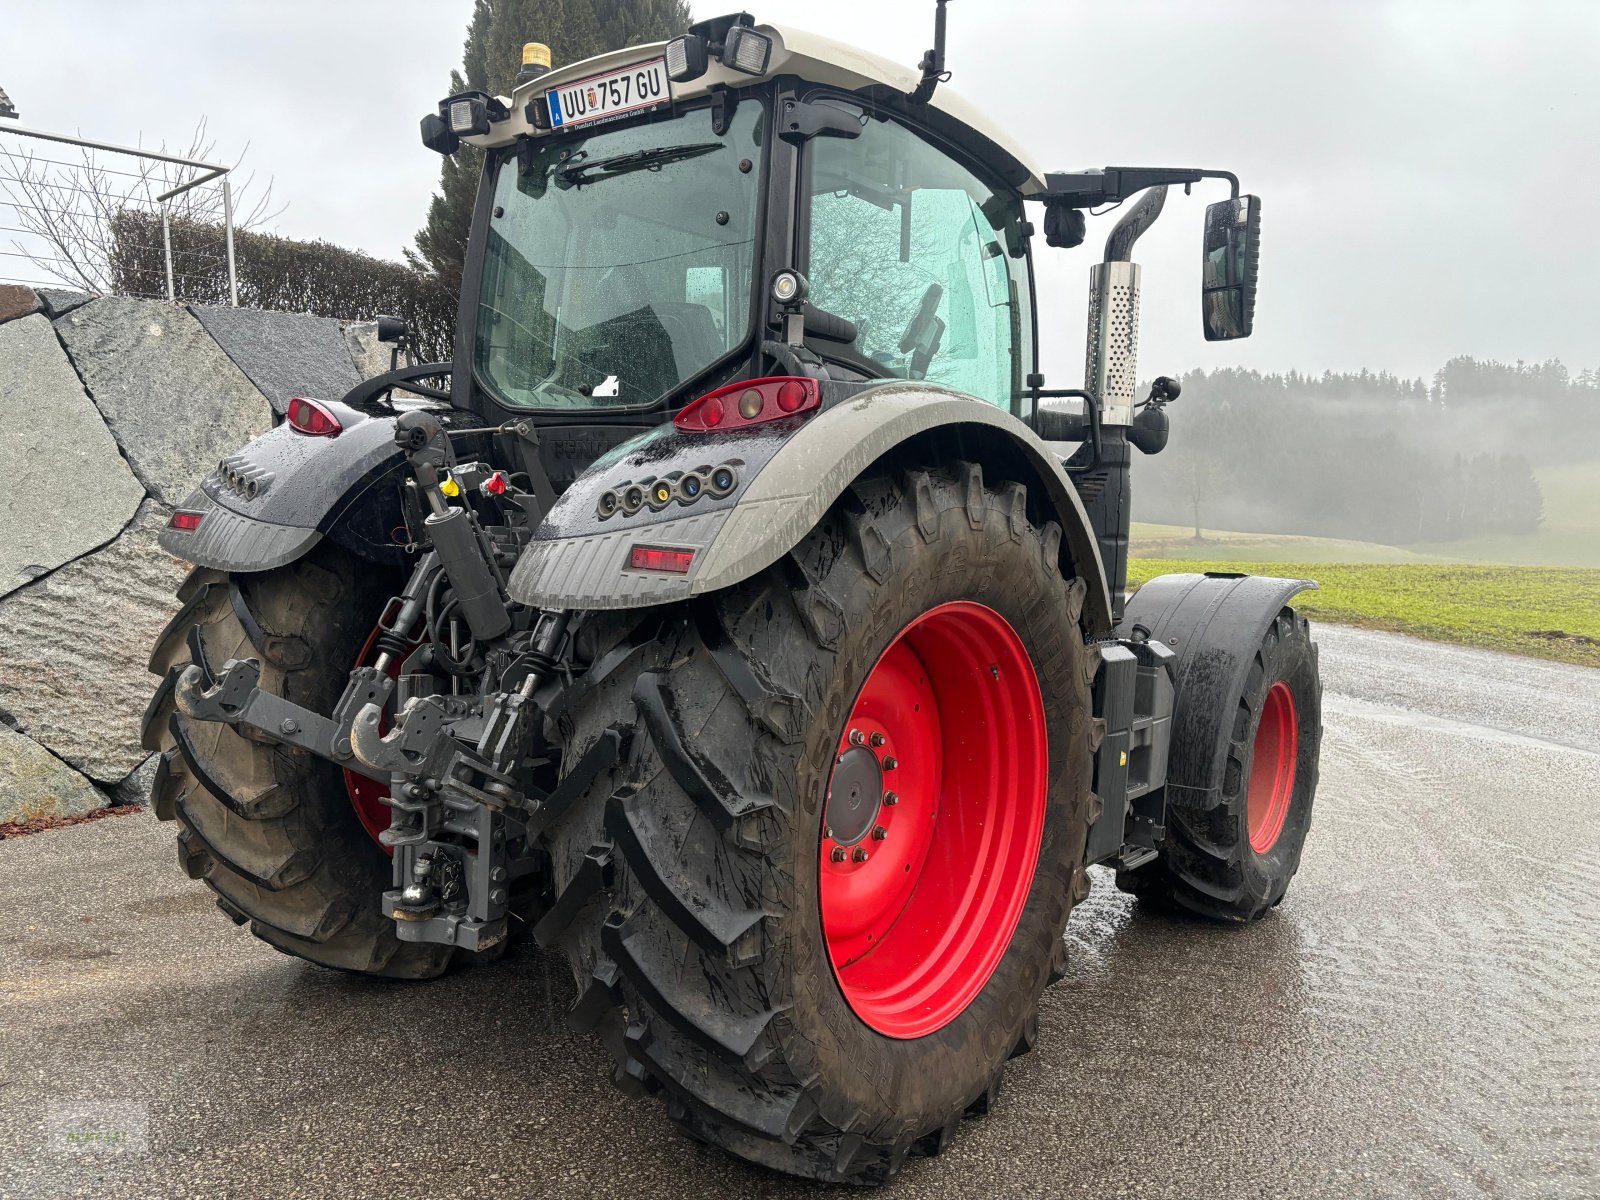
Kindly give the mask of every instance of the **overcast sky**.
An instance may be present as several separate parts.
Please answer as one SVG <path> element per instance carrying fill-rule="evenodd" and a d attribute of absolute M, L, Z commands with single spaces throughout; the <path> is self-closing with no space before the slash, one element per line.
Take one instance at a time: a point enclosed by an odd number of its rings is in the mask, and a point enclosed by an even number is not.
<path fill-rule="evenodd" d="M 1049 169 L 1128 164 L 1232 168 L 1263 201 L 1263 278 L 1252 340 L 1208 347 L 1201 339 L 1197 293 L 1201 208 L 1217 191 L 1170 197 L 1163 219 L 1138 247 L 1145 280 L 1142 374 L 1237 363 L 1265 370 L 1381 369 L 1426 375 L 1454 353 L 1600 366 L 1600 0 L 1325 4 L 1231 0 L 1094 3 L 953 0 L 949 8 L 951 86 L 994 115 Z M 418 142 L 417 121 L 443 94 L 459 53 L 471 0 L 75 0 L 0 0 L 0 81 L 29 126 L 118 142 L 183 143 L 198 116 L 207 116 L 224 158 L 250 144 L 246 161 L 289 204 L 275 228 L 292 237 L 318 237 L 396 259 L 421 221 L 439 164 Z M 913 64 L 931 39 L 933 4 L 924 0 L 809 0 L 804 6 L 748 3 L 758 19 L 801 24 Z M 1078 383 L 1086 271 L 1115 217 L 1090 222 L 1090 243 L 1074 252 L 1040 250 L 1046 368 L 1057 387 Z M 722 11 L 722 5 L 694 4 L 698 16 Z"/>

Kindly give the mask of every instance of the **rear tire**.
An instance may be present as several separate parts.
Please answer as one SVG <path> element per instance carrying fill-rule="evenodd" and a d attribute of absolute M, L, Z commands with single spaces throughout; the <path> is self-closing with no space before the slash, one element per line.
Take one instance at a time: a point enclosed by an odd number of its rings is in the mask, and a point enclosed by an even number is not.
<path fill-rule="evenodd" d="M 1168 802 L 1166 836 L 1157 861 L 1115 877 L 1119 889 L 1145 899 L 1169 903 L 1215 920 L 1237 922 L 1255 921 L 1280 902 L 1297 870 L 1310 824 L 1318 771 L 1321 688 L 1316 649 L 1306 619 L 1285 606 L 1266 631 L 1234 710 L 1231 736 L 1226 744 L 1221 793 L 1212 802 Z M 1204 752 L 1202 747 L 1174 746 L 1172 754 Z"/>
<path fill-rule="evenodd" d="M 557 896 L 534 936 L 565 949 L 578 980 L 577 1020 L 595 1026 L 617 1059 L 617 1083 L 661 1096 L 671 1117 L 692 1135 L 761 1165 L 817 1180 L 869 1184 L 885 1181 L 909 1155 L 940 1152 L 964 1115 L 981 1115 L 994 1102 L 1007 1059 L 1035 1041 L 1039 992 L 1064 968 L 1063 929 L 1071 908 L 1089 889 L 1082 863 L 1089 814 L 1091 661 L 1079 623 L 1086 588 L 1061 574 L 1059 527 L 1031 525 L 1021 484 L 985 487 L 978 467 L 962 463 L 954 473 L 916 471 L 863 478 L 788 558 L 731 590 L 645 616 L 644 625 L 621 629 L 550 715 L 567 771 L 608 733 L 624 743 L 623 759 L 546 827 Z M 1042 819 L 1036 867 L 1022 886 L 1015 924 L 985 985 L 936 1029 L 905 1038 L 877 1032 L 842 991 L 824 932 L 820 902 L 825 794 L 860 688 L 890 644 L 923 613 L 957 600 L 985 607 L 1013 629 L 1037 678 L 1049 756 L 1039 773 Z"/>
<path fill-rule="evenodd" d="M 143 744 L 161 755 L 151 795 L 157 817 L 178 823 L 178 863 L 189 876 L 207 883 L 223 913 L 281 952 L 332 968 L 385 977 L 423 979 L 442 973 L 451 959 L 451 947 L 401 943 L 380 908 L 381 895 L 391 884 L 391 860 L 360 823 L 339 768 L 298 749 L 247 739 L 225 724 L 191 720 L 175 710 L 172 686 L 192 658 L 190 642 L 196 638 L 214 669 L 232 658 L 254 658 L 262 664 L 259 687 L 321 713 L 330 713 L 395 581 L 326 542 L 305 558 L 270 572 L 229 575 L 206 569 L 194 570 L 177 593 L 183 606 L 156 643 L 149 669 L 163 677 L 143 720 Z"/>

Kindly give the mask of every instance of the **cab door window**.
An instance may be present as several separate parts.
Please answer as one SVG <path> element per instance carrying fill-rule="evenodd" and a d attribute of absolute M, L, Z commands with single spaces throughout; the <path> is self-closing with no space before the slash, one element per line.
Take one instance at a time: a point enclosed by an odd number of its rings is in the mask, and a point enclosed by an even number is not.
<path fill-rule="evenodd" d="M 1012 409 L 1024 375 L 1033 368 L 1030 329 L 1031 302 L 1018 196 L 998 191 L 902 125 L 873 118 L 854 139 L 822 137 L 810 142 L 809 277 L 811 303 L 853 322 L 860 333 L 853 349 L 887 375 L 930 380 L 956 388 L 1002 408 Z"/>

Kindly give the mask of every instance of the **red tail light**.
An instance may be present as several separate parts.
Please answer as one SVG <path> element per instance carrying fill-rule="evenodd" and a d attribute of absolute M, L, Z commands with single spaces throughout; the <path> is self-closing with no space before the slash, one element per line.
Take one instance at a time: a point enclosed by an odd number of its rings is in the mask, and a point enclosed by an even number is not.
<path fill-rule="evenodd" d="M 630 569 L 686 574 L 691 566 L 696 551 L 634 544 L 631 549 L 629 563 Z"/>
<path fill-rule="evenodd" d="M 290 399 L 287 409 L 287 419 L 290 426 L 300 433 L 312 436 L 337 437 L 343 430 L 342 424 L 327 406 L 315 399 L 295 397 Z"/>
<path fill-rule="evenodd" d="M 817 409 L 821 401 L 819 382 L 815 379 L 796 377 L 772 377 L 737 383 L 718 389 L 690 403 L 674 418 L 675 427 L 686 432 L 702 432 L 743 427 L 785 418 Z"/>
<path fill-rule="evenodd" d="M 169 527 L 175 530 L 183 532 L 192 532 L 198 528 L 203 518 L 204 513 L 182 510 L 176 510 L 169 520 Z"/>

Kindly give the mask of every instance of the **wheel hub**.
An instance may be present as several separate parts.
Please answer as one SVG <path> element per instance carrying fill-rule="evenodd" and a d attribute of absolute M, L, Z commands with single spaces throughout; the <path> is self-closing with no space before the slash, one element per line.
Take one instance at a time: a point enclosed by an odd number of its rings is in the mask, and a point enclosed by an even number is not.
<path fill-rule="evenodd" d="M 863 745 L 850 748 L 839 756 L 827 800 L 825 836 L 841 846 L 852 847 L 867 837 L 877 822 L 883 794 L 883 773 L 881 763 L 872 750 Z"/>

